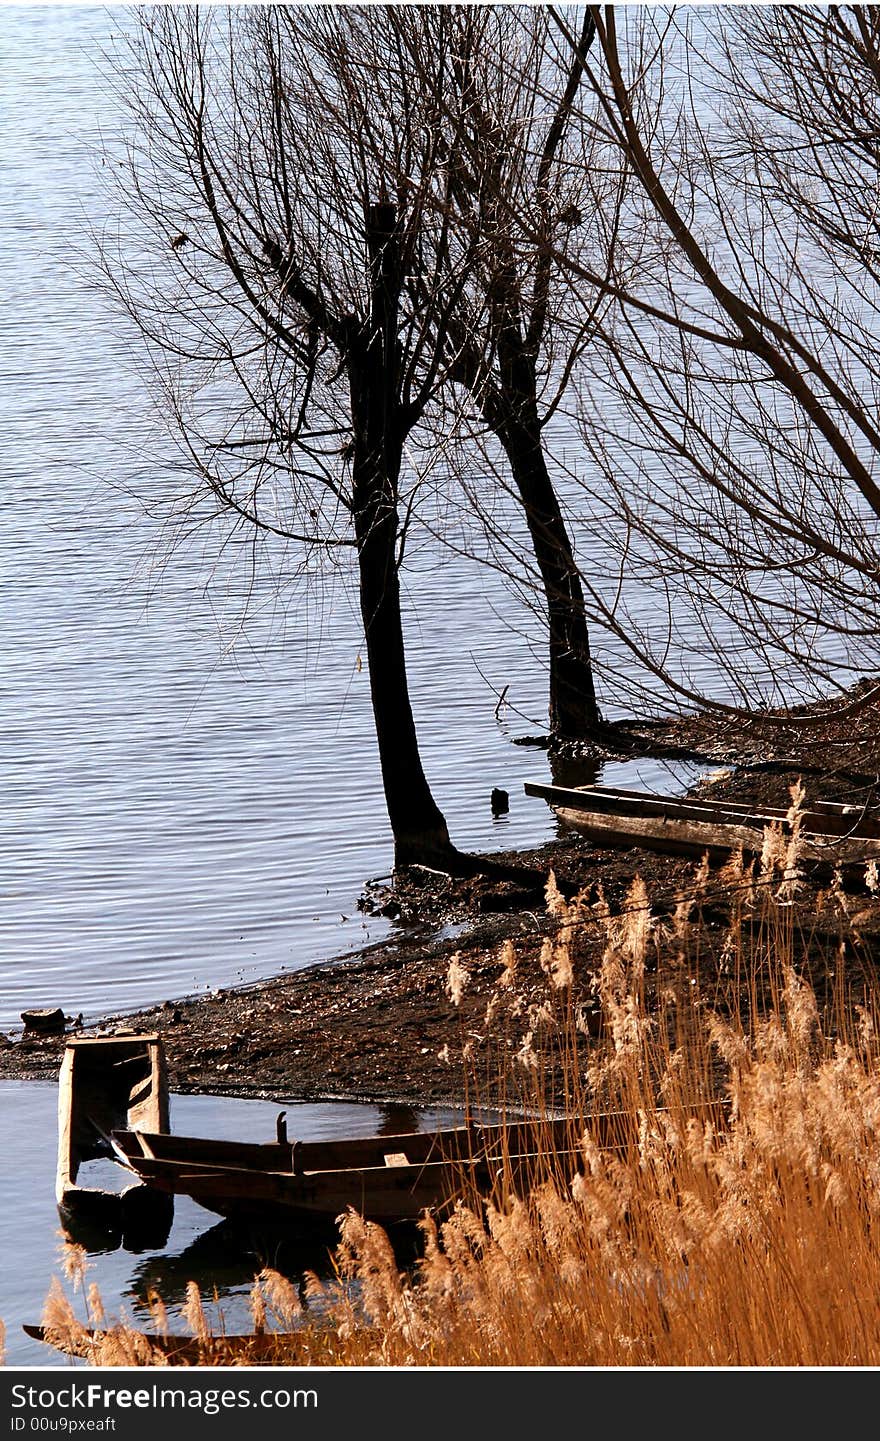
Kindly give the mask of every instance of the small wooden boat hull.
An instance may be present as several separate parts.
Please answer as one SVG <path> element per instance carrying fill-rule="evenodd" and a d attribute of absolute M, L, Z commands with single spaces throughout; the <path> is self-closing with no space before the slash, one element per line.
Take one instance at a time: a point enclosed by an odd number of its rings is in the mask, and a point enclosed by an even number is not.
<path fill-rule="evenodd" d="M 521 1193 L 550 1175 L 567 1184 L 582 1161 L 581 1141 L 586 1123 L 597 1144 L 620 1149 L 638 1141 L 638 1119 L 624 1113 L 608 1113 L 585 1121 L 569 1119 L 509 1122 L 503 1124 L 452 1128 L 442 1131 L 328 1141 L 261 1144 L 220 1142 L 197 1138 L 118 1131 L 113 1138 L 119 1160 L 150 1186 L 190 1197 L 212 1212 L 234 1220 L 280 1223 L 308 1228 L 332 1226 L 349 1209 L 384 1225 L 416 1221 L 427 1211 L 442 1215 L 460 1199 L 468 1203 L 493 1194 L 502 1200 L 506 1186 Z M 705 1114 L 722 1118 L 723 1105 L 712 1103 Z"/>
<path fill-rule="evenodd" d="M 447 1210 L 458 1197 L 472 1197 L 475 1189 L 489 1189 L 506 1156 L 500 1146 L 487 1146 L 484 1128 L 460 1127 L 444 1131 L 321 1142 L 264 1144 L 216 1142 L 193 1137 L 156 1136 L 130 1132 L 113 1133 L 119 1160 L 149 1186 L 176 1195 L 187 1195 L 210 1211 L 231 1219 L 292 1224 L 309 1230 L 335 1225 L 337 1218 L 351 1207 L 367 1219 L 387 1224 L 417 1220 L 425 1211 Z M 509 1129 L 506 1148 L 522 1146 L 525 1128 L 517 1123 Z M 559 1140 L 565 1123 L 553 1123 Z"/>
<path fill-rule="evenodd" d="M 416 1171 L 401 1167 L 401 1175 L 392 1175 L 346 1172 L 338 1177 L 300 1178 L 279 1174 L 264 1174 L 257 1177 L 246 1171 L 209 1173 L 165 1166 L 152 1171 L 147 1165 L 138 1171 L 148 1185 L 175 1195 L 186 1195 L 206 1209 L 229 1220 L 289 1226 L 312 1232 L 334 1227 L 339 1216 L 351 1208 L 368 1219 L 387 1225 L 416 1221 L 425 1210 L 436 1211 L 451 1206 L 457 1189 L 464 1198 L 468 1194 L 463 1180 L 457 1187 L 448 1167 L 437 1165 Z M 479 1182 L 486 1180 L 480 1167 Z"/>
<path fill-rule="evenodd" d="M 778 826 L 785 838 L 791 834 L 786 808 L 765 806 L 759 809 L 743 803 L 707 801 L 691 797 L 664 797 L 641 792 L 595 786 L 572 788 L 526 783 L 524 793 L 546 800 L 562 824 L 600 844 L 624 849 L 636 846 L 677 854 L 700 856 L 708 852 L 711 860 L 723 860 L 739 848 L 745 856 L 762 854 L 767 827 Z M 858 807 L 818 801 L 802 812 L 800 823 L 799 863 L 821 873 L 862 871 L 870 860 L 880 860 L 880 821 L 875 813 L 867 813 Z"/>
<path fill-rule="evenodd" d="M 267 1364 L 284 1360 L 285 1349 L 295 1345 L 295 1335 L 288 1338 L 282 1333 L 221 1334 L 200 1340 L 193 1337 L 156 1334 L 134 1330 L 129 1328 L 103 1331 L 89 1328 L 73 1328 L 69 1331 L 23 1323 L 22 1331 L 30 1337 L 54 1348 L 63 1354 L 101 1364 L 109 1346 L 117 1357 L 147 1358 L 150 1352 L 159 1352 L 169 1365 L 186 1366 L 224 1365 L 234 1360 L 236 1364 Z"/>
<path fill-rule="evenodd" d="M 80 1184 L 80 1169 L 88 1160 L 115 1159 L 110 1133 L 122 1126 L 135 1131 L 142 1128 L 164 1134 L 169 1128 L 169 1093 L 163 1045 L 157 1034 L 89 1038 L 79 1037 L 68 1040 L 59 1074 L 56 1200 L 67 1235 L 90 1246 L 116 1244 L 125 1238 L 132 1244 L 164 1244 L 173 1218 L 173 1203 L 166 1194 L 149 1191 L 140 1180 L 119 1192 Z"/>

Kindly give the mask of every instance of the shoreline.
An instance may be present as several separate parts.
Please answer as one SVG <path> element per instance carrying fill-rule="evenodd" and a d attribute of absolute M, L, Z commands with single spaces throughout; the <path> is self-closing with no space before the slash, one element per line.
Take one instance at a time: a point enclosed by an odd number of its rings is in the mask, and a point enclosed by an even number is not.
<path fill-rule="evenodd" d="M 462 1105 L 465 1094 L 455 1066 L 439 1059 L 444 1047 L 455 1041 L 478 997 L 486 992 L 498 969 L 497 954 L 505 939 L 539 938 L 541 918 L 531 911 L 507 910 L 461 918 L 441 885 L 428 903 L 454 917 L 435 926 L 403 927 L 379 942 L 241 987 L 220 988 L 124 1013 L 107 1014 L 91 1024 L 44 1036 L 27 1033 L 0 1050 L 0 1079 L 56 1080 L 66 1038 L 127 1030 L 158 1031 L 166 1047 L 171 1091 L 284 1101 L 351 1100 L 411 1105 Z M 469 1005 L 458 1010 L 445 992 L 445 981 L 450 959 L 457 951 L 466 954 L 475 984 Z M 573 851 L 572 842 L 562 841 L 526 854 L 529 858 Z"/>
<path fill-rule="evenodd" d="M 393 934 L 358 949 L 259 981 L 104 1016 L 97 1023 L 42 1038 L 29 1032 L 0 1048 L 0 1079 L 56 1080 L 66 1036 L 127 1029 L 159 1031 L 166 1046 L 171 1091 L 291 1101 L 354 1100 L 417 1106 L 464 1104 L 468 1093 L 467 1067 L 487 1056 L 486 1009 L 500 974 L 500 950 L 507 940 L 516 946 L 524 1005 L 539 1005 L 548 981 L 540 966 L 541 940 L 553 930 L 541 890 L 484 875 L 457 880 L 434 873 L 410 872 L 385 889 L 367 883 L 364 897 L 375 910 L 394 905 Z M 789 786 L 802 775 L 810 797 L 874 803 L 875 787 L 880 789 L 880 707 L 876 704 L 832 728 L 781 731 L 757 717 L 739 728 L 733 755 L 730 726 L 696 715 L 652 731 L 652 746 L 665 751 L 699 747 L 707 765 L 721 765 L 688 792 L 761 804 L 789 804 Z M 573 891 L 591 887 L 615 910 L 621 906 L 636 875 L 643 879 L 657 915 L 694 875 L 694 860 L 656 851 L 603 848 L 574 833 L 561 831 L 559 838 L 533 850 L 486 856 L 485 860 L 554 874 Z M 454 1005 L 447 990 L 447 968 L 457 954 L 470 979 L 460 1005 Z M 588 1007 L 595 955 L 584 954 L 575 977 L 575 997 Z M 710 953 L 720 934 L 719 906 L 703 905 Z M 806 886 L 806 915 L 820 891 Z"/>

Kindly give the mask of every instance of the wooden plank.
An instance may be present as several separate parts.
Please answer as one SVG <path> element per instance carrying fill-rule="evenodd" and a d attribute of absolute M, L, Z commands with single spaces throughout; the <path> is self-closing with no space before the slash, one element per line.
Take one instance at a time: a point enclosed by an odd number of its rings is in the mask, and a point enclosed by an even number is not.
<path fill-rule="evenodd" d="M 880 822 L 880 807 L 876 804 L 867 806 L 848 802 L 839 802 L 823 799 L 811 799 L 807 811 L 822 813 L 825 817 L 838 815 L 849 821 L 862 816 L 874 822 Z M 660 797 L 661 799 L 684 800 L 689 803 L 751 813 L 755 811 L 755 807 L 746 802 L 716 798 L 687 796 L 683 797 Z M 605 786 L 584 786 L 576 789 L 586 793 L 593 792 L 636 798 L 650 796 L 655 794 L 625 788 Z M 763 812 L 783 817 L 787 814 L 789 807 L 767 805 L 760 808 Z"/>
<path fill-rule="evenodd" d="M 749 806 L 733 804 L 729 807 L 719 803 L 710 803 L 687 797 L 667 797 L 645 793 L 623 793 L 598 787 L 571 788 L 527 783 L 524 788 L 527 794 L 543 798 L 554 807 L 563 807 L 599 813 L 604 811 L 625 816 L 673 816 L 680 819 L 711 821 L 721 824 L 731 821 L 750 821 L 759 827 L 776 822 L 783 822 L 787 813 L 779 808 L 765 808 L 759 811 Z"/>
<path fill-rule="evenodd" d="M 58 1106 L 58 1140 L 56 1174 L 56 1201 L 60 1206 L 69 1189 L 75 1184 L 78 1167 L 78 1160 L 73 1153 L 72 1142 L 72 1128 L 73 1120 L 71 1094 L 74 1053 L 69 1044 L 65 1049 L 59 1073 Z"/>
<path fill-rule="evenodd" d="M 93 1051 L 98 1059 L 102 1050 L 116 1050 L 121 1056 L 127 1050 L 131 1056 L 141 1053 L 146 1046 L 161 1045 L 161 1037 L 157 1032 L 143 1033 L 130 1032 L 126 1033 L 101 1036 L 72 1036 L 66 1039 L 65 1048 L 82 1053 Z M 99 1063 L 103 1066 L 108 1064 L 106 1060 L 101 1059 Z"/>
<path fill-rule="evenodd" d="M 753 854 L 763 847 L 763 831 L 734 824 L 714 825 L 664 817 L 632 816 L 624 818 L 603 813 L 564 807 L 553 807 L 559 819 L 565 825 L 597 841 L 615 846 L 638 845 L 673 853 L 686 854 L 728 854 L 740 845 L 745 853 Z"/>

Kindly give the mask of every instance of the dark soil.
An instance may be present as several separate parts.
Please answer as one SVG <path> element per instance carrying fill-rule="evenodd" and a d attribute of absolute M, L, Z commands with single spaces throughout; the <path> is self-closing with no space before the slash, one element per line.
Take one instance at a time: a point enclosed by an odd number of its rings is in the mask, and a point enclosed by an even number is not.
<path fill-rule="evenodd" d="M 97 1030 L 159 1030 L 166 1044 L 172 1090 L 279 1099 L 357 1098 L 420 1105 L 461 1102 L 464 1096 L 463 1048 L 477 1064 L 488 1047 L 484 1012 L 500 972 L 499 951 L 504 940 L 513 939 L 519 959 L 519 991 L 526 1005 L 546 994 L 548 982 L 539 965 L 540 942 L 551 926 L 545 911 L 544 884 L 551 868 L 565 891 L 601 888 L 612 910 L 620 908 L 637 873 L 647 885 L 655 915 L 673 910 L 675 894 L 690 886 L 695 862 L 641 849 L 605 850 L 571 834 L 537 850 L 491 858 L 517 873 L 456 879 L 416 868 L 396 877 L 392 887 L 367 886 L 360 905 L 393 918 L 392 938 L 350 955 L 250 987 L 179 1000 L 124 1016 L 108 1017 Z M 872 704 L 851 717 L 802 729 L 767 717 L 733 721 L 701 716 L 640 728 L 620 727 L 621 746 L 674 756 L 698 755 L 717 769 L 702 783 L 702 792 L 759 803 L 787 804 L 792 783 L 802 776 L 808 795 L 872 804 L 880 776 L 880 708 Z M 796 910 L 801 952 L 819 980 L 831 954 L 839 953 L 841 924 L 857 923 L 852 966 L 871 969 L 880 946 L 880 907 L 867 892 L 843 904 L 819 885 L 806 883 Z M 55 1078 L 65 1036 L 25 1034 L 0 1043 L 0 1078 Z M 702 953 L 711 959 L 728 918 L 724 895 L 713 897 L 711 884 L 694 917 L 705 934 Z M 588 946 L 577 958 L 573 998 L 590 1021 L 592 956 Z M 446 986 L 450 959 L 457 952 L 470 977 L 459 1006 L 453 1005 Z M 555 769 L 584 759 L 582 748 L 558 747 L 551 755 Z"/>

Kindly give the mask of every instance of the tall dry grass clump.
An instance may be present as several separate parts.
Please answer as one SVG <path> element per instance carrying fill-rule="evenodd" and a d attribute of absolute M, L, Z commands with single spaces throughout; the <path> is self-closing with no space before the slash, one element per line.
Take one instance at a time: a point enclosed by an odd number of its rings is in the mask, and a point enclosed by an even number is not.
<path fill-rule="evenodd" d="M 342 1218 L 335 1280 L 308 1278 L 306 1310 L 285 1310 L 286 1363 L 415 1366 L 870 1366 L 880 1364 L 880 1053 L 874 982 L 840 877 L 806 903 L 798 851 L 800 793 L 794 793 L 790 827 L 769 833 L 763 855 L 749 868 L 735 855 L 720 874 L 698 866 L 687 888 L 654 904 L 639 877 L 615 911 L 598 887 L 567 900 L 550 878 L 546 934 L 534 967 L 542 990 L 525 987 L 523 956 L 506 941 L 483 1024 L 494 1045 L 494 1061 L 463 1046 L 472 1100 L 485 1098 L 489 1074 L 505 1074 L 500 1105 L 534 1117 L 533 1166 L 527 1174 L 506 1159 L 491 1197 L 465 1193 L 447 1216 L 423 1218 L 420 1261 L 402 1272 L 387 1234 L 352 1211 Z M 458 956 L 449 975 L 449 998 L 459 1006 L 471 978 Z M 260 1284 L 251 1302 L 256 1329 L 269 1325 Z M 561 1111 L 569 1122 L 563 1145 L 549 1123 Z M 876 874 L 866 877 L 869 897 L 877 890 Z M 205 1320 L 193 1312 L 194 1338 Z"/>
<path fill-rule="evenodd" d="M 522 1193 L 457 1207 L 446 1220 L 424 1219 L 424 1255 L 414 1276 L 399 1273 L 382 1235 L 352 1213 L 342 1220 L 341 1272 L 365 1284 L 358 1301 L 338 1291 L 339 1344 L 349 1364 L 539 1366 L 841 1366 L 878 1364 L 880 1354 L 880 1063 L 873 988 L 833 985 L 841 948 L 833 949 L 818 989 L 797 966 L 792 906 L 800 882 L 797 851 L 790 837 L 774 838 L 755 875 L 736 856 L 712 885 L 729 887 L 727 929 L 717 937 L 713 972 L 695 935 L 694 918 L 710 881 L 707 867 L 659 921 L 638 879 L 616 916 L 601 895 L 565 902 L 552 886 L 548 906 L 558 923 L 540 958 L 550 986 L 541 1020 L 548 1033 L 555 1025 L 553 1064 L 567 1076 L 581 1132 L 577 1153 Z M 602 955 L 590 982 L 603 1018 L 600 1038 L 571 998 L 576 936 L 590 924 L 602 932 Z M 539 1105 L 546 1099 L 535 1009 L 522 1006 L 520 1062 Z M 842 893 L 836 880 L 816 908 L 841 919 Z M 507 950 L 499 983 L 509 999 L 517 962 Z M 599 1097 L 622 1108 L 614 1126 L 594 1111 Z M 374 1324 L 368 1336 L 359 1329 L 360 1306 Z"/>
<path fill-rule="evenodd" d="M 699 866 L 689 887 L 656 913 L 639 877 L 615 914 L 600 889 L 565 901 L 552 879 L 546 900 L 554 926 L 540 948 L 547 995 L 529 1003 L 516 988 L 517 956 L 508 943 L 487 1018 L 504 1029 L 519 1023 L 517 1057 L 524 1081 L 520 1102 L 545 1115 L 550 1072 L 562 1080 L 564 1109 L 581 1128 L 577 1153 L 524 1193 L 458 1207 L 443 1223 L 426 1219 L 424 1257 L 414 1278 L 400 1274 L 359 1217 L 344 1219 L 341 1258 L 346 1276 L 371 1278 L 362 1300 L 377 1326 L 364 1345 L 351 1299 L 338 1298 L 347 1313 L 343 1341 L 350 1360 L 396 1364 L 551 1365 L 874 1365 L 880 1348 L 880 1326 L 873 1300 L 880 1277 L 876 1222 L 880 1070 L 872 986 L 844 987 L 844 952 L 857 944 L 840 878 L 810 904 L 810 916 L 824 915 L 827 930 L 818 954 L 795 917 L 803 880 L 798 852 L 803 791 L 794 789 L 788 827 L 770 834 L 759 862 L 748 868 L 736 854 L 720 874 Z M 587 985 L 575 994 L 574 978 L 589 935 L 599 942 Z M 723 898 L 726 922 L 708 939 L 699 916 Z"/>

